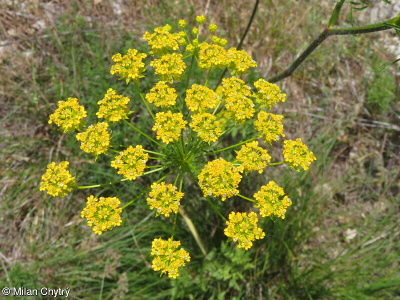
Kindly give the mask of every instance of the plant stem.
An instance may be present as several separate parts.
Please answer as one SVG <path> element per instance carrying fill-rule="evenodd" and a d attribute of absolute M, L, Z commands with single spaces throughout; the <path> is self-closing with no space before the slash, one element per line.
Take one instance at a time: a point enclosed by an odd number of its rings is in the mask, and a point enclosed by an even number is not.
<path fill-rule="evenodd" d="M 134 80 L 134 83 L 135 87 L 141 98 L 141 99 L 146 107 L 147 110 L 151 116 L 154 121 L 155 119 L 155 118 L 147 102 L 144 98 L 137 83 Z"/>
<path fill-rule="evenodd" d="M 124 120 L 128 125 L 141 134 L 151 141 L 153 142 L 159 146 L 164 149 L 166 149 L 166 148 L 155 140 L 153 139 L 149 136 L 143 132 L 139 129 L 137 128 L 129 122 L 125 120 Z"/>
<path fill-rule="evenodd" d="M 114 184 L 122 182 L 129 180 L 128 178 L 126 178 L 116 181 L 100 184 L 85 186 L 77 186 L 73 188 L 77 189 L 86 189 L 100 187 Z"/>

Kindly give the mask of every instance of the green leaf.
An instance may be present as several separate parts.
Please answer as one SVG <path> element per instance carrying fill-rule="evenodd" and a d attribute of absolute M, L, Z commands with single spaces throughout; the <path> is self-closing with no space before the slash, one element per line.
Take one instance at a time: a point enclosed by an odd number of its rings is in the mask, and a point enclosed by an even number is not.
<path fill-rule="evenodd" d="M 379 74 L 385 71 L 393 65 L 398 62 L 400 62 L 400 58 L 397 59 L 393 61 L 392 61 L 385 66 L 384 68 L 379 71 Z M 398 67 L 400 70 L 400 65 Z"/>

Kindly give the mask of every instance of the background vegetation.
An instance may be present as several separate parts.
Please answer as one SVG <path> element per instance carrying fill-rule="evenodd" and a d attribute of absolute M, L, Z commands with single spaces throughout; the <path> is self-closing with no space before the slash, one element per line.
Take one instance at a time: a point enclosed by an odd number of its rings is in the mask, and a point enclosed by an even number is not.
<path fill-rule="evenodd" d="M 181 19 L 192 20 L 195 15 L 204 14 L 219 27 L 232 46 L 236 45 L 247 24 L 254 2 L 234 0 L 208 1 L 106 1 L 51 1 L 1 1 L 0 8 L 0 252 L 0 286 L 35 288 L 71 288 L 70 299 L 393 299 L 400 298 L 399 246 L 400 134 L 400 73 L 393 67 L 382 73 L 378 72 L 395 57 L 400 41 L 393 30 L 365 35 L 329 38 L 303 63 L 293 76 L 278 83 L 289 99 L 275 111 L 285 115 L 287 138 L 302 137 L 318 159 L 306 173 L 295 173 L 282 167 L 272 168 L 265 178 L 255 177 L 243 182 L 241 189 L 254 190 L 260 183 L 272 178 L 282 186 L 294 202 L 283 222 L 266 221 L 262 226 L 268 235 L 249 251 L 238 249 L 225 241 L 222 222 L 207 210 L 205 200 L 186 208 L 204 238 L 209 254 L 204 258 L 182 220 L 176 234 L 193 258 L 176 281 L 161 277 L 151 269 L 150 247 L 152 239 L 167 234 L 172 226 L 166 218 L 154 218 L 143 198 L 124 212 L 124 225 L 100 236 L 95 236 L 79 215 L 89 191 L 76 191 L 66 198 L 53 198 L 38 191 L 40 177 L 50 161 L 69 160 L 81 185 L 100 183 L 114 178 L 115 172 L 103 164 L 102 158 L 95 164 L 90 156 L 82 153 L 74 139 L 57 131 L 47 124 L 49 114 L 55 109 L 57 101 L 72 97 L 79 98 L 93 117 L 99 101 L 110 86 L 136 100 L 135 91 L 109 74 L 113 54 L 146 45 L 141 37 L 145 30 Z M 268 77 L 286 68 L 294 59 L 325 26 L 333 8 L 333 1 L 263 0 L 260 4 L 255 20 L 243 47 L 259 64 L 260 74 L 250 75 Z M 384 6 L 382 1 L 370 1 L 370 7 L 362 12 L 352 11 L 348 3 L 338 23 L 361 25 L 394 17 L 395 6 Z M 91 192 L 114 195 L 127 200 L 135 197 L 152 179 L 141 178 L 132 184 L 127 182 Z M 122 126 L 112 132 L 115 137 L 133 144 L 143 141 Z M 243 201 L 233 198 L 225 209 L 245 209 Z M 138 101 L 133 118 L 144 126 L 151 126 L 139 115 L 142 109 Z M 373 20 L 377 13 L 384 19 Z"/>

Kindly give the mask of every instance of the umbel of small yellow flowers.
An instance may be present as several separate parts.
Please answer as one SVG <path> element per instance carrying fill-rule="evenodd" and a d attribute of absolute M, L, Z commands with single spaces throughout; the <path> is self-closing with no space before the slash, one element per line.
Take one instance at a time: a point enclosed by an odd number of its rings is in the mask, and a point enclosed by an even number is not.
<path fill-rule="evenodd" d="M 297 171 L 307 170 L 316 157 L 301 140 L 285 140 L 282 153 L 284 161 L 275 162 L 260 140 L 269 145 L 285 137 L 282 115 L 273 114 L 270 109 L 279 102 L 286 102 L 286 94 L 277 86 L 261 78 L 255 81 L 252 88 L 239 76 L 248 74 L 250 68 L 256 67 L 256 63 L 245 51 L 234 48 L 226 49 L 227 40 L 214 35 L 218 28 L 214 23 L 207 26 L 209 35 L 203 42 L 199 35 L 206 20 L 205 16 L 196 16 L 197 27 L 189 28 L 187 21 L 179 20 L 180 31 L 174 33 L 170 25 L 155 28 L 153 32 L 145 32 L 142 38 L 148 42 L 149 53 L 142 53 L 134 49 L 129 49 L 126 54 L 115 54 L 110 72 L 134 86 L 153 123 L 147 130 L 140 129 L 127 119 L 134 112 L 129 109 L 130 99 L 109 88 L 102 99 L 98 101 L 99 109 L 96 115 L 101 121 L 86 127 L 84 119 L 88 114 L 75 97 L 58 103 L 58 108 L 50 117 L 49 123 L 54 123 L 65 132 L 78 131 L 75 138 L 81 142 L 81 150 L 95 156 L 116 152 L 110 160 L 111 167 L 125 180 L 135 180 L 141 176 L 160 171 L 162 175 L 149 188 L 146 200 L 150 209 L 155 210 L 157 217 L 169 217 L 173 214 L 181 213 L 201 249 L 205 253 L 193 224 L 188 221 L 180 202 L 190 205 L 194 197 L 187 198 L 182 189 L 185 179 L 191 177 L 197 182 L 204 197 L 218 198 L 222 201 L 237 196 L 254 203 L 255 212 L 230 212 L 224 233 L 240 248 L 249 249 L 256 240 L 264 238 L 265 234 L 258 224 L 259 217 L 277 217 L 283 219 L 292 202 L 281 187 L 273 181 L 261 186 L 251 199 L 240 193 L 239 184 L 243 177 L 255 171 L 261 174 L 273 165 L 284 164 Z M 89 196 L 81 215 L 97 235 L 121 225 L 121 204 L 118 198 Z M 152 242 L 153 269 L 174 278 L 179 276 L 178 269 L 191 259 L 188 252 L 182 248 L 178 250 L 181 242 L 159 238 Z M 42 178 L 40 189 L 54 196 L 65 196 L 74 188 L 92 188 L 100 185 L 78 187 L 68 169 L 68 162 L 63 162 L 58 165 L 51 163 Z M 112 126 L 118 122 L 124 123 L 146 138 L 154 148 L 144 149 L 143 145 L 112 145 L 111 139 Z M 251 139 L 228 146 L 222 146 L 221 140 L 232 130 L 240 131 L 240 126 L 246 123 L 255 131 Z M 220 72 L 227 67 L 232 76 L 222 79 L 219 87 L 210 86 L 215 71 Z M 153 74 L 156 79 L 148 91 L 142 93 L 141 79 L 148 74 Z M 206 78 L 191 78 L 202 71 Z M 175 175 L 174 184 L 167 182 Z M 123 208 L 133 203 L 135 199 L 126 203 Z M 227 151 L 233 159 L 228 160 Z M 155 163 L 147 164 L 152 158 Z M 191 71 L 197 67 L 197 72 Z"/>

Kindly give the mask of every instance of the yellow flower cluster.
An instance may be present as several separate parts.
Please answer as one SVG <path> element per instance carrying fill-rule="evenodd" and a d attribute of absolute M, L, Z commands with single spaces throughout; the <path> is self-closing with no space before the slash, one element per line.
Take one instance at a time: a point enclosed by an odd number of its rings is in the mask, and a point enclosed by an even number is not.
<path fill-rule="evenodd" d="M 208 109 L 215 109 L 218 105 L 220 101 L 219 96 L 212 90 L 204 86 L 196 84 L 193 84 L 190 88 L 186 90 L 186 95 L 185 102 L 187 107 L 190 111 L 200 113 L 205 111 Z"/>
<path fill-rule="evenodd" d="M 156 271 L 161 271 L 161 274 L 168 273 L 168 277 L 175 278 L 179 276 L 179 267 L 185 266 L 186 262 L 190 261 L 189 253 L 182 248 L 178 250 L 176 249 L 181 245 L 180 241 L 173 241 L 170 237 L 167 241 L 160 238 L 153 240 L 152 245 L 151 255 L 155 257 L 152 262 L 152 268 Z"/>
<path fill-rule="evenodd" d="M 258 221 L 257 214 L 253 212 L 247 213 L 239 213 L 231 212 L 229 216 L 229 220 L 226 222 L 227 226 L 224 231 L 225 235 L 233 239 L 233 241 L 238 243 L 239 248 L 249 249 L 253 245 L 253 241 L 257 239 L 261 239 L 265 237 L 265 233 L 258 226 Z"/>
<path fill-rule="evenodd" d="M 177 96 L 176 91 L 176 89 L 171 87 L 167 85 L 166 81 L 160 81 L 156 83 L 156 84 L 145 97 L 148 102 L 153 104 L 158 107 L 164 107 L 171 106 L 175 105 Z"/>
<path fill-rule="evenodd" d="M 98 154 L 106 153 L 109 147 L 111 136 L 107 130 L 108 128 L 108 123 L 102 122 L 95 125 L 90 125 L 85 132 L 79 133 L 76 136 L 77 140 L 82 142 L 80 148 L 84 151 L 88 153 L 93 153 L 97 159 Z"/>
<path fill-rule="evenodd" d="M 98 118 L 104 118 L 110 122 L 117 122 L 124 119 L 128 119 L 128 114 L 132 113 L 127 106 L 130 100 L 128 97 L 124 97 L 121 95 L 117 95 L 116 91 L 110 88 L 107 92 L 102 100 L 98 101 L 99 106 L 99 110 L 96 114 Z"/>
<path fill-rule="evenodd" d="M 226 50 L 218 44 L 209 44 L 204 42 L 200 45 L 198 66 L 202 69 L 212 69 L 225 68 L 229 62 Z"/>
<path fill-rule="evenodd" d="M 130 146 L 125 150 L 120 153 L 111 163 L 112 167 L 118 170 L 118 173 L 131 180 L 135 180 L 139 176 L 143 174 L 150 154 L 144 152 L 143 147 L 139 145 L 135 147 Z"/>
<path fill-rule="evenodd" d="M 222 90 L 221 90 L 225 103 L 224 107 L 230 112 L 232 113 L 236 121 L 240 124 L 247 119 L 249 119 L 255 114 L 254 104 L 250 98 L 248 98 L 251 94 L 250 88 L 246 85 L 244 81 L 240 79 L 235 77 L 231 77 L 222 80 Z"/>
<path fill-rule="evenodd" d="M 286 136 L 283 132 L 283 127 L 282 123 L 283 117 L 282 115 L 277 115 L 265 112 L 266 111 L 260 111 L 257 116 L 257 120 L 254 121 L 254 125 L 257 130 L 261 132 L 259 136 L 263 137 L 265 141 L 269 143 L 279 140 L 280 136 Z"/>
<path fill-rule="evenodd" d="M 235 47 L 231 48 L 227 51 L 227 58 L 229 62 L 227 66 L 228 70 L 232 70 L 232 75 L 234 76 L 238 76 L 243 74 L 246 73 L 249 68 L 253 67 L 257 67 L 256 63 L 250 56 L 246 51 L 241 50 L 237 50 Z"/>
<path fill-rule="evenodd" d="M 170 111 L 165 112 L 160 112 L 156 114 L 155 124 L 151 130 L 156 131 L 157 135 L 157 139 L 161 139 L 164 143 L 168 144 L 173 141 L 178 140 L 181 135 L 181 132 L 185 127 L 188 122 L 183 119 L 183 115 L 180 113 L 173 113 Z"/>
<path fill-rule="evenodd" d="M 155 74 L 160 75 L 161 80 L 168 81 L 172 83 L 174 80 L 179 81 L 186 67 L 186 65 L 183 60 L 183 55 L 179 53 L 173 53 L 169 54 L 165 54 L 158 59 L 154 59 L 149 65 L 155 68 Z"/>
<path fill-rule="evenodd" d="M 182 31 L 177 33 L 171 33 L 172 27 L 168 24 L 164 26 L 156 28 L 152 34 L 146 31 L 143 37 L 144 40 L 148 40 L 148 44 L 151 49 L 150 54 L 155 55 L 163 55 L 167 53 L 172 50 L 178 50 L 180 45 L 184 45 L 186 42 L 184 38 L 186 34 Z"/>
<path fill-rule="evenodd" d="M 54 123 L 60 127 L 61 127 L 65 134 L 67 132 L 72 132 L 79 129 L 85 125 L 85 123 L 82 119 L 87 116 L 87 114 L 83 106 L 78 104 L 78 98 L 68 98 L 67 101 L 58 101 L 58 107 L 54 113 L 49 116 L 48 124 Z"/>
<path fill-rule="evenodd" d="M 245 172 L 247 173 L 256 170 L 261 174 L 263 170 L 267 165 L 267 163 L 271 161 L 271 157 L 266 150 L 258 146 L 258 141 L 254 141 L 244 144 L 239 151 L 236 151 L 237 154 L 236 159 L 240 164 L 238 168 L 241 172 Z"/>
<path fill-rule="evenodd" d="M 207 163 L 198 176 L 199 183 L 200 187 L 203 192 L 204 196 L 221 197 L 222 201 L 224 201 L 229 198 L 239 193 L 238 186 L 240 181 L 242 177 L 240 174 L 238 169 L 231 163 L 226 161 L 222 158 L 213 160 Z"/>
<path fill-rule="evenodd" d="M 156 209 L 156 215 L 162 214 L 167 217 L 172 213 L 170 212 L 177 213 L 180 204 L 180 200 L 184 195 L 184 193 L 177 191 L 177 187 L 171 184 L 167 184 L 164 182 L 160 183 L 153 183 L 151 186 L 151 190 L 149 194 L 149 198 L 147 198 L 147 202 L 151 209 Z"/>
<path fill-rule="evenodd" d="M 256 99 L 257 102 L 260 103 L 261 107 L 266 107 L 270 109 L 270 108 L 278 102 L 285 102 L 286 100 L 286 94 L 282 92 L 278 86 L 265 80 L 261 78 L 260 79 L 255 82 L 254 81 L 254 86 L 257 88 Z"/>
<path fill-rule="evenodd" d="M 76 184 L 75 179 L 71 174 L 68 169 L 69 162 L 63 161 L 58 164 L 57 166 L 55 162 L 48 164 L 45 174 L 42 176 L 39 189 L 41 191 L 47 191 L 47 193 L 55 197 L 60 196 L 62 197 L 67 195 L 73 188 Z"/>
<path fill-rule="evenodd" d="M 136 82 L 141 78 L 144 77 L 142 73 L 145 71 L 145 64 L 141 61 L 148 56 L 144 53 L 140 53 L 135 49 L 129 49 L 126 55 L 121 55 L 120 53 L 113 55 L 112 59 L 116 64 L 111 67 L 110 74 L 115 74 L 120 76 L 120 79 L 125 79 L 127 83 L 132 80 Z"/>
<path fill-rule="evenodd" d="M 96 198 L 92 195 L 87 198 L 86 206 L 81 213 L 81 217 L 88 219 L 88 226 L 93 226 L 93 230 L 96 234 L 100 235 L 105 231 L 113 229 L 116 226 L 120 226 L 122 222 L 120 215 L 123 209 L 119 207 L 120 201 L 118 198 L 114 197 L 105 198 L 105 197 Z"/>
<path fill-rule="evenodd" d="M 255 205 L 255 207 L 260 209 L 260 215 L 263 217 L 267 217 L 273 214 L 283 219 L 285 218 L 286 209 L 292 204 L 292 201 L 285 195 L 284 190 L 273 181 L 271 181 L 266 185 L 262 186 L 258 192 L 254 194 L 254 198 L 255 198 L 257 202 Z"/>
<path fill-rule="evenodd" d="M 307 146 L 302 142 L 301 138 L 299 138 L 294 141 L 292 140 L 285 140 L 284 142 L 283 155 L 285 162 L 289 167 L 293 168 L 297 171 L 300 171 L 300 167 L 307 171 L 312 162 L 316 160 L 316 158 L 312 152 L 308 150 Z"/>
<path fill-rule="evenodd" d="M 190 127 L 192 127 L 193 131 L 197 132 L 199 137 L 205 142 L 210 143 L 216 141 L 222 133 L 222 126 L 221 122 L 219 122 L 215 116 L 209 113 L 202 113 L 200 114 L 196 114 L 192 115 L 192 123 L 190 123 Z"/>

